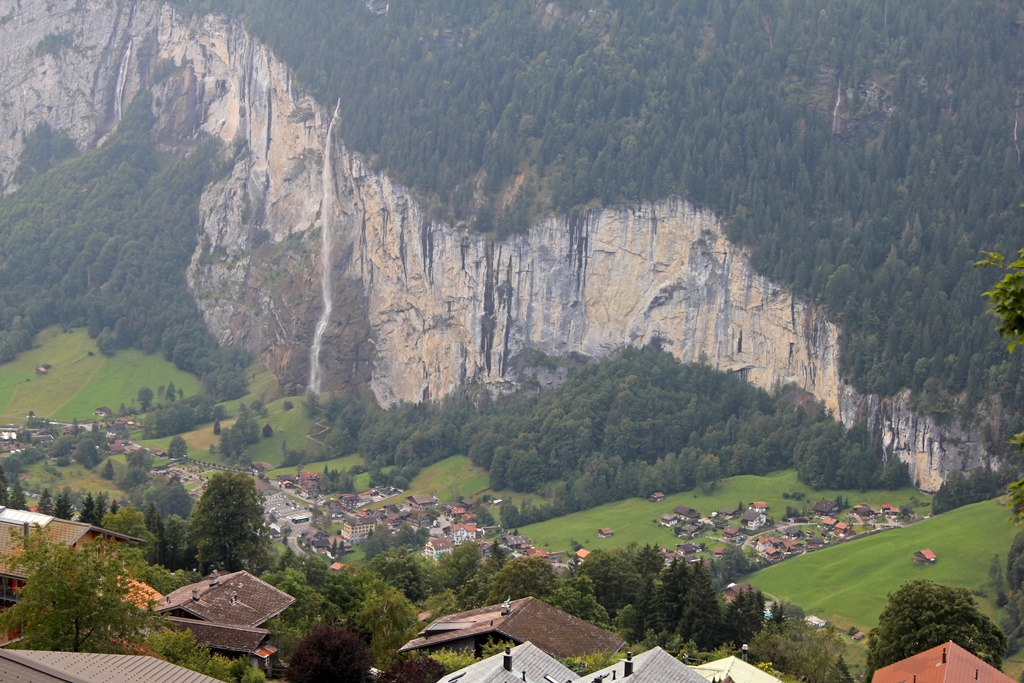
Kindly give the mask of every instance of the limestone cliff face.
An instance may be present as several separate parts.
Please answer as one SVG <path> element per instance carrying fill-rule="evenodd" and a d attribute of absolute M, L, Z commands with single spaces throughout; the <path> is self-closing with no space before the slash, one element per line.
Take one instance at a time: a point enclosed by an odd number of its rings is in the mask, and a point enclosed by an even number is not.
<path fill-rule="evenodd" d="M 188 274 L 189 284 L 212 332 L 223 342 L 244 345 L 263 359 L 290 392 L 302 392 L 309 373 L 311 340 L 321 309 L 320 230 L 331 231 L 334 304 L 321 353 L 324 390 L 369 386 L 382 403 L 438 398 L 471 383 L 502 391 L 557 379 L 537 356 L 604 358 L 625 345 L 655 343 L 687 362 L 705 362 L 766 388 L 792 383 L 813 394 L 847 424 L 865 419 L 887 453 L 904 460 L 923 487 L 934 488 L 951 469 L 976 466 L 986 457 L 975 432 L 910 414 L 905 396 L 890 400 L 861 395 L 842 383 L 838 367 L 838 329 L 815 308 L 755 273 L 742 250 L 726 241 L 716 218 L 678 199 L 549 218 L 520 237 L 496 242 L 431 221 L 410 194 L 333 140 L 331 168 L 323 169 L 329 114 L 292 83 L 288 70 L 233 22 L 218 18 L 186 19 L 151 1 L 51 0 L 47 3 L 0 0 L 0 87 L 0 180 L 7 184 L 21 148 L 21 136 L 42 121 L 68 132 L 82 148 L 98 144 L 117 122 L 121 110 L 141 88 L 152 88 L 158 120 L 154 137 L 164 151 L 182 155 L 208 136 L 218 138 L 236 161 L 229 176 L 206 190 L 202 202 L 203 230 Z"/>

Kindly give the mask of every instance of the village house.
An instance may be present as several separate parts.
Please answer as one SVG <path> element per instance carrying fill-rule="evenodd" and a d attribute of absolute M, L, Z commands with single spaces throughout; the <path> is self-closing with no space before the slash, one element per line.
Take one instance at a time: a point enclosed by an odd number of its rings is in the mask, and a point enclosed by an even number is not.
<path fill-rule="evenodd" d="M 757 589 L 747 582 L 740 582 L 738 583 L 729 583 L 721 592 L 723 598 L 728 602 L 733 602 L 742 592 L 755 592 L 759 589 Z"/>
<path fill-rule="evenodd" d="M 695 520 L 701 517 L 700 513 L 696 510 L 685 506 L 676 506 L 673 510 L 673 512 L 677 517 Z"/>
<path fill-rule="evenodd" d="M 661 515 L 659 522 L 660 525 L 670 528 L 675 526 L 678 522 L 678 518 L 673 514 L 669 513 L 666 513 Z"/>
<path fill-rule="evenodd" d="M 740 531 L 738 528 L 731 526 L 726 526 L 723 530 L 722 539 L 731 542 L 742 542 L 743 537 L 740 535 Z"/>
<path fill-rule="evenodd" d="M 767 523 L 766 515 L 762 512 L 753 509 L 749 509 L 741 515 L 741 519 L 745 528 L 752 531 L 759 529 Z"/>
<path fill-rule="evenodd" d="M 355 543 L 365 539 L 372 531 L 376 524 L 376 520 L 374 516 L 363 513 L 345 513 L 342 523 L 342 534 L 344 538 L 350 542 Z"/>
<path fill-rule="evenodd" d="M 548 655 L 561 659 L 568 657 L 579 657 L 599 652 L 615 652 L 626 643 L 622 638 L 560 610 L 532 597 L 527 597 L 442 617 L 431 623 L 414 638 L 399 649 L 399 653 L 415 651 L 432 652 L 443 649 L 465 652 L 478 656 L 489 639 L 495 641 L 511 641 L 516 645 L 530 641 Z"/>
<path fill-rule="evenodd" d="M 680 537 L 690 538 L 692 539 L 700 534 L 702 527 L 692 524 L 686 524 L 679 527 L 677 534 Z"/>
<path fill-rule="evenodd" d="M 755 501 L 750 504 L 749 508 L 765 514 L 770 510 L 769 506 L 766 502 L 762 501 Z"/>
<path fill-rule="evenodd" d="M 465 524 L 457 523 L 452 528 L 451 540 L 454 546 L 458 546 L 467 541 L 475 541 L 478 537 L 478 532 L 476 524 Z"/>
<path fill-rule="evenodd" d="M 446 538 L 431 538 L 426 543 L 423 552 L 424 556 L 435 560 L 439 559 L 442 555 L 451 554 L 454 548 L 452 541 Z"/>
<path fill-rule="evenodd" d="M 614 533 L 612 528 L 600 528 L 597 533 L 598 538 L 602 539 L 611 537 Z"/>
<path fill-rule="evenodd" d="M 665 495 L 664 493 L 659 491 L 660 492 L 655 492 L 651 494 L 650 499 L 651 502 L 660 502 L 664 501 Z"/>
<path fill-rule="evenodd" d="M 875 671 L 872 679 L 873 683 L 898 683 L 916 681 L 923 683 L 1012 683 L 1013 679 L 951 640 L 935 647 L 879 669 Z"/>
<path fill-rule="evenodd" d="M 408 496 L 406 499 L 407 503 L 417 510 L 421 510 L 434 507 L 437 505 L 438 499 L 436 496 L 429 494 L 419 494 Z"/>
<path fill-rule="evenodd" d="M 274 665 L 277 648 L 270 644 L 268 623 L 295 602 L 295 598 L 245 571 L 241 571 L 221 575 L 216 572 L 200 581 L 180 588 L 165 596 L 154 608 L 156 612 L 164 615 L 175 629 L 191 631 L 200 645 L 210 648 L 211 652 L 234 658 L 244 657 L 254 666 L 266 672 Z"/>
<path fill-rule="evenodd" d="M 821 517 L 837 515 L 839 511 L 839 506 L 836 501 L 824 499 L 814 505 L 814 514 Z"/>

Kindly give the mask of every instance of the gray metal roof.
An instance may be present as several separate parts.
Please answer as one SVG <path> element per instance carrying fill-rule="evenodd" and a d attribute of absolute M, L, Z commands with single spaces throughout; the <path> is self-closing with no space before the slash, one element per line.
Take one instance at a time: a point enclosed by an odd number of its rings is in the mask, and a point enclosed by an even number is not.
<path fill-rule="evenodd" d="M 708 683 L 702 676 L 661 648 L 655 648 L 639 654 L 633 657 L 633 673 L 630 679 L 633 683 Z M 616 680 L 622 678 L 625 672 L 625 660 L 620 660 L 613 665 L 582 677 L 578 681 L 592 681 L 603 675 L 614 674 Z"/>
<path fill-rule="evenodd" d="M 21 650 L 0 650 L 0 680 L 12 683 L 134 683 L 141 681 L 148 683 L 220 683 L 215 679 L 150 656 L 78 653 Z"/>
<path fill-rule="evenodd" d="M 562 683 L 574 680 L 575 674 L 553 658 L 531 643 L 527 642 L 511 649 L 512 671 L 507 671 L 503 665 L 504 654 L 498 654 L 475 663 L 458 671 L 443 676 L 438 683 L 504 683 L 548 683 L 552 680 Z"/>

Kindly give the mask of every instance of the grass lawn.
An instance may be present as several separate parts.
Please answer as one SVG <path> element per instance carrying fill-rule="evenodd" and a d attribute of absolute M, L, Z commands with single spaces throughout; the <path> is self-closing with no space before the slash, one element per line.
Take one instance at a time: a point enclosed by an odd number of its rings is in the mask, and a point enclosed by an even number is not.
<path fill-rule="evenodd" d="M 0 412 L 5 418 L 23 420 L 31 409 L 38 415 L 62 421 L 90 421 L 97 407 L 106 406 L 116 411 L 121 403 L 130 406 L 141 386 L 149 386 L 155 390 L 160 385 L 172 382 L 189 396 L 200 390 L 198 378 L 177 369 L 158 354 L 146 355 L 136 350 L 122 350 L 111 358 L 102 356 L 83 328 L 64 333 L 57 327 L 51 327 L 37 335 L 35 348 L 19 355 L 14 361 L 0 366 Z M 51 365 L 46 375 L 35 375 L 35 368 L 46 365 Z"/>
<path fill-rule="evenodd" d="M 888 594 L 908 580 L 926 578 L 939 583 L 963 586 L 987 594 L 976 599 L 991 617 L 994 613 L 988 570 L 994 554 L 1004 558 L 1017 531 L 1008 510 L 994 501 L 985 501 L 949 512 L 906 528 L 890 531 L 795 558 L 757 572 L 746 579 L 763 591 L 799 604 L 806 612 L 815 614 L 844 627 L 854 625 L 865 631 L 876 625 L 878 616 L 886 604 Z M 935 565 L 917 565 L 912 560 L 913 552 L 928 547 L 936 553 L 938 560 Z"/>
<path fill-rule="evenodd" d="M 424 494 L 435 494 L 442 503 L 473 496 L 488 489 L 489 475 L 485 470 L 472 464 L 467 456 L 457 455 L 445 459 L 423 469 L 412 481 L 407 491 L 407 495 Z"/>

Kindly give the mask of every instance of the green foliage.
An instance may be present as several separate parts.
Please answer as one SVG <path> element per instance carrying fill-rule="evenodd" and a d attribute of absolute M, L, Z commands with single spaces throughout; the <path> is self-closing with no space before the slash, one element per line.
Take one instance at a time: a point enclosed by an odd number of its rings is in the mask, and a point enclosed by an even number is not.
<path fill-rule="evenodd" d="M 268 533 L 263 521 L 262 498 L 255 488 L 252 478 L 244 474 L 235 472 L 218 472 L 209 479 L 191 517 L 190 528 L 191 537 L 197 548 L 200 566 L 205 571 L 214 568 L 230 571 L 245 569 L 253 573 L 260 573 L 268 564 Z"/>
<path fill-rule="evenodd" d="M 207 143 L 186 158 L 161 167 L 149 135 L 153 120 L 150 95 L 143 91 L 126 110 L 118 127 L 99 149 L 45 170 L 67 153 L 59 135 L 39 130 L 23 161 L 25 182 L 19 190 L 0 200 L 0 237 L 5 245 L 0 255 L 0 359 L 4 363 L 30 346 L 33 333 L 57 322 L 66 327 L 87 326 L 102 353 L 109 355 L 118 349 L 138 348 L 150 354 L 159 351 L 179 368 L 200 376 L 211 394 L 224 399 L 244 394 L 247 353 L 218 350 L 185 286 L 183 276 L 196 242 L 199 194 L 220 169 L 215 144 Z"/>
<path fill-rule="evenodd" d="M 846 646 L 841 633 L 831 626 L 822 629 L 816 628 L 799 619 L 788 619 L 780 623 L 770 623 L 753 638 L 750 644 L 750 654 L 759 662 L 770 662 L 775 669 L 810 683 L 839 683 L 849 677 L 844 658 Z"/>
<path fill-rule="evenodd" d="M 145 638 L 145 645 L 157 655 L 178 666 L 227 682 L 236 682 L 240 679 L 231 674 L 235 663 L 221 655 L 211 655 L 209 648 L 197 643 L 193 633 L 186 629 L 179 630 L 163 628 L 152 632 Z M 241 663 L 248 669 L 253 669 L 245 661 Z"/>
<path fill-rule="evenodd" d="M 24 147 L 19 157 L 19 164 L 12 177 L 12 183 L 22 184 L 39 174 L 44 173 L 52 167 L 75 155 L 77 150 L 69 137 L 62 131 L 54 131 L 45 121 L 23 138 Z"/>
<path fill-rule="evenodd" d="M 455 650 L 441 649 L 430 653 L 429 657 L 439 663 L 445 670 L 445 674 L 450 674 L 474 663 L 475 659 L 472 653 L 462 650 Z"/>
<path fill-rule="evenodd" d="M 949 473 L 932 500 L 932 513 L 936 515 L 966 505 L 997 497 L 1006 491 L 1007 475 L 993 472 L 989 466 L 975 469 L 965 474 L 960 470 L 955 470 Z"/>
<path fill-rule="evenodd" d="M 869 633 L 867 647 L 867 676 L 878 669 L 951 640 L 997 668 L 1001 666 L 1002 657 L 1006 650 L 1006 637 L 996 624 L 981 612 L 967 588 L 940 585 L 925 579 L 917 579 L 906 583 L 889 596 L 888 604 L 879 617 L 879 625 Z"/>
<path fill-rule="evenodd" d="M 28 545 L 17 561 L 18 571 L 29 578 L 20 590 L 18 602 L 0 614 L 0 628 L 4 632 L 19 631 L 21 637 L 16 646 L 27 649 L 78 652 L 125 652 L 140 643 L 152 616 L 128 599 L 132 580 L 138 573 L 137 561 L 113 542 L 86 543 L 77 548 L 50 537 L 44 529 L 31 535 Z"/>

